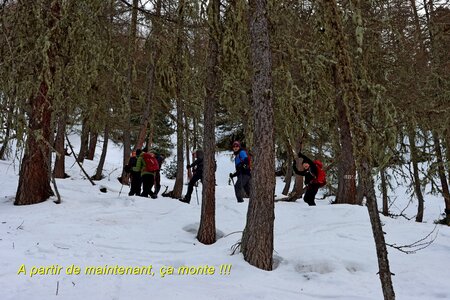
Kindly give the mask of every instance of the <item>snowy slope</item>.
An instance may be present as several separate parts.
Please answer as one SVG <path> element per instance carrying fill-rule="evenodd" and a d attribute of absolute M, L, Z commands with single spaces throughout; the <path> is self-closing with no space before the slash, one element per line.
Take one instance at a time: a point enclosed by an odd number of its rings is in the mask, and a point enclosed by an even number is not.
<path fill-rule="evenodd" d="M 233 187 L 228 184 L 228 173 L 234 169 L 228 152 L 217 155 L 216 224 L 219 238 L 215 244 L 207 246 L 195 240 L 201 212 L 194 192 L 190 206 L 169 198 L 148 199 L 127 196 L 128 188 L 124 187 L 119 196 L 121 187 L 116 178 L 120 172 L 121 149 L 111 144 L 104 173 L 109 176 L 92 187 L 71 157 L 67 159 L 66 168 L 71 178 L 57 181 L 64 203 L 57 205 L 50 201 L 31 206 L 13 207 L 13 198 L 17 188 L 17 165 L 10 161 L 0 161 L 0 299 L 226 299 L 382 299 L 375 249 L 366 207 L 343 205 L 330 205 L 328 200 L 317 200 L 318 207 L 309 207 L 300 200 L 294 203 L 276 202 L 275 237 L 275 270 L 269 272 L 260 270 L 246 263 L 240 253 L 232 255 L 232 248 L 239 240 L 246 221 L 248 200 L 241 204 L 236 203 Z M 450 228 L 440 226 L 426 241 L 437 238 L 430 246 L 414 254 L 405 254 L 389 247 L 389 257 L 397 299 L 450 299 L 450 292 L 447 286 L 450 275 Z M 402 218 L 396 219 L 383 218 L 387 243 L 400 245 L 413 243 L 429 234 L 434 228 L 433 220 L 438 218 L 443 206 L 443 200 L 427 195 L 425 217 L 426 223 L 420 224 Z M 120 273 L 128 266 L 140 274 L 102 274 L 106 265 Z M 396 205 L 410 201 L 400 186 Z M 91 175 L 97 166 L 97 156 L 95 161 L 86 161 L 84 166 Z M 177 271 L 183 266 L 191 268 L 191 275 L 178 275 Z M 161 184 L 173 187 L 173 181 L 163 179 Z M 284 187 L 278 178 L 277 195 Z M 100 185 L 107 188 L 107 193 L 99 192 Z M 197 192 L 201 198 L 201 184 Z M 94 274 L 85 274 L 86 268 Z"/>

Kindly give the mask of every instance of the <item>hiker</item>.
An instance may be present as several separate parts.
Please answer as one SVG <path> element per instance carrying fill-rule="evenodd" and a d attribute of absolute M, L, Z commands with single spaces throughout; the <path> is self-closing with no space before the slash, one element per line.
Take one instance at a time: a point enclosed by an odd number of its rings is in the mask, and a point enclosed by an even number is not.
<path fill-rule="evenodd" d="M 232 146 L 233 152 L 235 156 L 235 164 L 236 172 L 229 174 L 230 178 L 237 177 L 238 178 L 234 186 L 236 198 L 238 203 L 244 202 L 243 197 L 244 199 L 243 189 L 247 195 L 250 195 L 250 184 L 251 178 L 250 163 L 250 159 L 246 150 L 242 148 L 239 141 L 235 141 Z"/>
<path fill-rule="evenodd" d="M 302 164 L 304 170 L 302 171 L 297 170 L 296 162 L 294 159 L 293 165 L 293 169 L 296 174 L 300 175 L 305 177 L 305 189 L 306 191 L 304 197 L 304 201 L 310 206 L 314 206 L 316 205 L 315 201 L 315 197 L 317 193 L 319 188 L 324 185 L 324 182 L 318 182 L 319 172 L 319 166 L 321 169 L 322 165 L 320 162 L 320 166 L 314 162 L 309 158 L 300 152 L 299 151 L 298 157 L 303 159 Z M 325 179 L 321 179 L 322 181 Z"/>
<path fill-rule="evenodd" d="M 197 183 L 199 180 L 203 181 L 203 162 L 204 154 L 202 150 L 196 150 L 194 154 L 195 158 L 196 158 L 194 162 L 190 165 L 186 165 L 188 169 L 192 168 L 193 175 L 188 184 L 188 188 L 187 193 L 183 199 L 180 199 L 180 201 L 186 203 L 190 204 L 191 197 L 194 187 Z"/>
<path fill-rule="evenodd" d="M 158 165 L 159 169 L 155 172 L 155 188 L 154 195 L 157 195 L 159 192 L 161 188 L 161 182 L 160 184 L 161 178 L 160 172 L 162 165 L 163 161 L 164 163 L 165 158 L 163 155 L 159 154 L 155 151 L 155 156 L 158 162 Z"/>
<path fill-rule="evenodd" d="M 142 184 L 142 193 L 139 195 L 143 197 L 148 197 L 149 195 L 154 199 L 158 197 L 152 192 L 152 188 L 154 184 L 156 171 L 159 169 L 158 163 L 155 157 L 155 154 L 151 152 L 148 152 L 148 148 L 146 146 L 143 150 L 137 161 L 136 170 L 140 170 L 141 174 Z"/>
<path fill-rule="evenodd" d="M 142 152 L 141 149 L 138 149 L 134 152 L 133 152 L 128 163 L 125 168 L 126 171 L 130 173 L 131 185 L 130 190 L 128 194 L 129 196 L 133 196 L 134 195 L 139 196 L 141 192 L 141 173 L 139 169 L 137 167 L 137 161 Z"/>

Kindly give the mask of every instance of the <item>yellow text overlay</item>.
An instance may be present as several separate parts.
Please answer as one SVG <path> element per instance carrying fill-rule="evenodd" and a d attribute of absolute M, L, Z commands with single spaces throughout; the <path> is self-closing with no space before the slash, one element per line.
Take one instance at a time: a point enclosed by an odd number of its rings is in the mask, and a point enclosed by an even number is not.
<path fill-rule="evenodd" d="M 200 265 L 194 266 L 188 265 L 184 265 L 176 267 L 169 265 L 164 265 L 158 268 L 154 268 L 153 265 L 135 266 L 111 265 L 98 265 L 84 266 L 84 267 L 73 264 L 66 266 L 56 264 L 41 266 L 37 265 L 27 266 L 23 263 L 18 269 L 17 274 L 31 277 L 42 276 L 67 275 L 84 275 L 95 276 L 122 275 L 155 276 L 155 272 L 159 271 L 159 275 L 162 279 L 167 276 L 177 275 L 186 276 L 197 276 L 226 275 L 230 275 L 232 266 L 231 264 L 222 264 L 218 267 L 210 265 Z"/>

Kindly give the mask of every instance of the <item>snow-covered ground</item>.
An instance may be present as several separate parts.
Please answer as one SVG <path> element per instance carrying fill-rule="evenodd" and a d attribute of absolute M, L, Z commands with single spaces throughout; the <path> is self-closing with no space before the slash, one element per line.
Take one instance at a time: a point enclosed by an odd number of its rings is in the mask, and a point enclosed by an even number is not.
<path fill-rule="evenodd" d="M 310 207 L 300 200 L 294 203 L 276 202 L 274 254 L 276 266 L 273 271 L 262 271 L 246 263 L 240 253 L 232 254 L 232 250 L 239 241 L 246 222 L 248 199 L 240 205 L 236 202 L 232 185 L 228 185 L 228 173 L 234 169 L 229 152 L 217 155 L 216 223 L 218 239 L 215 244 L 207 246 L 197 242 L 196 235 L 200 218 L 200 208 L 194 191 L 190 205 L 160 196 L 156 199 L 127 196 L 128 187 L 121 187 L 117 180 L 122 150 L 110 143 L 104 174 L 108 176 L 94 187 L 85 178 L 71 156 L 67 158 L 66 169 L 71 178 L 57 181 L 63 202 L 59 206 L 50 200 L 37 205 L 16 207 L 12 205 L 18 181 L 18 166 L 11 161 L 0 161 L 0 299 L 28 300 L 33 299 L 126 299 L 303 299 L 382 299 L 376 254 L 366 207 L 345 205 L 330 205 L 328 200 L 316 200 L 318 206 Z M 431 245 L 414 254 L 405 254 L 389 247 L 389 257 L 397 299 L 414 300 L 450 299 L 448 284 L 450 276 L 450 228 L 439 226 L 425 241 L 436 238 Z M 387 243 L 399 245 L 411 244 L 428 235 L 435 227 L 433 222 L 443 210 L 443 199 L 426 195 L 425 222 L 420 224 L 403 218 L 394 219 L 382 217 Z M 409 200 L 403 187 L 398 187 L 396 205 L 401 210 Z M 92 162 L 86 160 L 84 166 L 90 175 L 94 173 L 99 156 Z M 284 183 L 277 178 L 277 194 L 280 195 Z M 172 188 L 173 181 L 162 178 L 162 184 Z M 117 274 L 103 274 L 108 267 Z M 100 192 L 100 187 L 107 187 L 107 193 Z M 197 190 L 201 202 L 201 184 Z M 75 145 L 78 138 L 72 137 Z"/>

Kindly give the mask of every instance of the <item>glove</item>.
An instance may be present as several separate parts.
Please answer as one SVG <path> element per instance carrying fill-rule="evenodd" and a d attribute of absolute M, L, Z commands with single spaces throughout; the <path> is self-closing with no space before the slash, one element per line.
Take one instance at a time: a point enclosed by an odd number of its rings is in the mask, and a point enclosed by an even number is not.
<path fill-rule="evenodd" d="M 187 169 L 191 168 L 191 165 L 188 164 L 187 167 Z"/>
<path fill-rule="evenodd" d="M 229 177 L 232 178 L 234 177 L 234 174 L 233 173 L 229 173 Z"/>

